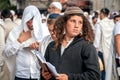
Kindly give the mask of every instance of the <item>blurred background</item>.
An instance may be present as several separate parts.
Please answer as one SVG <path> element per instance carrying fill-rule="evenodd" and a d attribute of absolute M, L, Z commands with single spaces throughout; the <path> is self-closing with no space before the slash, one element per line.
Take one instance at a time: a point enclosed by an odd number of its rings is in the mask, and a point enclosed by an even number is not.
<path fill-rule="evenodd" d="M 118 11 L 120 7 L 119 3 L 120 5 L 120 0 L 0 0 L 0 10 L 4 9 L 5 8 L 16 10 L 21 9 L 23 9 L 27 6 L 33 4 L 31 5 L 36 5 L 42 12 L 46 11 L 49 5 L 52 1 L 60 1 L 62 4 L 63 5 L 67 3 L 70 4 L 70 2 L 74 2 L 76 4 L 84 10 L 89 12 L 98 10 L 104 7 L 107 7 L 109 10 L 113 12 L 114 11 Z"/>

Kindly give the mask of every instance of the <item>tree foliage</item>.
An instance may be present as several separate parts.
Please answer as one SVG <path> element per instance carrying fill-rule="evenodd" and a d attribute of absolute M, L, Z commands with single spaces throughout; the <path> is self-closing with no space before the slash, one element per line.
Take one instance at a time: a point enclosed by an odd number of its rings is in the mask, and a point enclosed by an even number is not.
<path fill-rule="evenodd" d="M 9 0 L 0 0 L 0 10 L 2 10 L 6 8 L 11 9 L 15 9 L 15 6 L 11 5 Z"/>

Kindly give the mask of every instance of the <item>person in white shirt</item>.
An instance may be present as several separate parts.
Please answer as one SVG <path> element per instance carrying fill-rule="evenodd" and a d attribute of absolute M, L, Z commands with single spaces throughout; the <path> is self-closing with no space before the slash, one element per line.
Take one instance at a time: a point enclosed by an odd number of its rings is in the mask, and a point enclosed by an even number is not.
<path fill-rule="evenodd" d="M 2 57 L 3 47 L 5 44 L 5 28 L 4 23 L 2 19 L 0 19 L 0 37 L 1 35 L 0 42 L 0 56 L 2 59 L 1 55 Z M 0 58 L 0 62 L 1 64 L 1 60 Z"/>
<path fill-rule="evenodd" d="M 23 11 L 24 10 L 20 9 L 18 11 L 17 9 L 16 16 L 17 16 L 15 20 L 14 19 L 14 23 L 17 23 L 15 24 L 20 25 L 22 20 Z"/>
<path fill-rule="evenodd" d="M 114 41 L 115 45 L 116 55 L 117 66 L 120 66 L 120 19 L 116 24 L 114 30 Z"/>
<path fill-rule="evenodd" d="M 54 1 L 51 3 L 50 4 L 47 11 L 48 11 L 48 12 L 47 19 L 48 17 L 51 13 L 55 13 L 58 14 L 63 15 L 62 10 L 62 4 L 59 2 Z"/>
<path fill-rule="evenodd" d="M 5 38 L 5 42 L 8 37 L 9 33 L 13 28 L 17 26 L 18 25 L 13 22 L 13 18 L 11 13 L 9 9 L 3 9 L 1 13 L 1 16 L 5 24 L 4 27 L 5 25 L 5 31 L 6 33 Z"/>
<path fill-rule="evenodd" d="M 38 63 L 38 62 L 37 58 L 33 52 L 35 50 L 30 48 L 30 44 L 34 43 L 35 42 L 40 42 L 42 39 L 42 35 L 41 22 L 42 24 L 41 20 L 41 16 L 39 10 L 35 6 L 31 5 L 29 6 L 24 9 L 21 25 L 16 27 L 11 31 L 7 40 L 3 54 L 6 59 L 7 59 L 7 63 L 9 66 L 10 71 L 11 75 L 11 80 L 39 80 L 40 76 L 40 67 Z M 15 77 L 14 74 L 14 70 L 15 72 Z M 16 65 L 16 69 L 15 66 L 15 64 Z M 16 64 L 15 63 L 16 60 Z"/>
<path fill-rule="evenodd" d="M 112 38 L 114 26 L 114 23 L 112 19 L 111 21 L 108 17 L 110 11 L 108 11 L 110 10 L 106 8 L 102 8 L 100 11 L 100 17 L 101 21 L 97 24 L 96 23 L 96 27 L 95 36 L 94 45 L 99 52 L 100 50 L 103 54 L 104 63 L 105 67 L 105 79 L 103 80 L 117 80 L 117 75 L 113 75 L 117 73 L 114 71 L 113 71 L 115 68 L 114 64 L 115 62 L 114 57 L 113 59 L 114 55 L 110 53 L 112 52 L 111 50 Z"/>
<path fill-rule="evenodd" d="M 3 48 L 5 44 L 5 28 L 4 23 L 2 19 L 0 19 L 0 80 L 9 80 L 9 71 L 7 65 L 3 56 L 2 57 Z"/>
<path fill-rule="evenodd" d="M 120 15 L 116 15 L 116 17 L 115 15 L 113 19 L 115 24 L 120 20 Z"/>
<path fill-rule="evenodd" d="M 59 2 L 52 2 L 51 4 L 53 7 L 53 13 L 60 14 L 61 14 L 62 8 L 62 4 Z"/>
<path fill-rule="evenodd" d="M 39 49 L 40 53 L 42 53 L 43 57 L 45 53 L 47 47 L 50 42 L 56 39 L 56 37 L 54 33 L 53 32 L 54 25 L 56 20 L 60 15 L 55 13 L 53 13 L 49 15 L 47 22 L 48 29 L 50 33 L 51 34 L 43 38 L 42 43 L 41 41 Z"/>

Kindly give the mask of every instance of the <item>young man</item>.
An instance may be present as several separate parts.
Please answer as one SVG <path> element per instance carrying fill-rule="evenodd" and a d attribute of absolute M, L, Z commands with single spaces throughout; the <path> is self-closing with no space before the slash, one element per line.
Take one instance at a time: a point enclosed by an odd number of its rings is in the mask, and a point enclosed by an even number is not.
<path fill-rule="evenodd" d="M 83 14 L 83 11 L 78 7 L 70 7 L 69 9 L 68 7 L 63 16 L 59 17 L 56 21 L 55 25 L 54 26 L 53 32 L 54 32 L 56 36 L 56 40 L 50 43 L 47 48 L 46 50 L 45 57 L 46 61 L 50 62 L 51 64 L 55 66 L 56 69 L 59 74 L 59 76 L 55 77 L 49 72 L 42 69 L 42 75 L 44 79 L 41 80 L 100 80 L 100 73 L 98 61 L 96 50 L 92 44 L 94 35 L 92 31 L 92 28 L 89 22 L 85 17 Z"/>
<path fill-rule="evenodd" d="M 9 72 L 6 62 L 2 54 L 5 44 L 5 28 L 4 23 L 2 19 L 0 19 L 0 37 L 1 35 L 0 42 L 0 80 L 10 80 L 9 77 L 10 77 L 9 74 L 10 76 Z"/>
<path fill-rule="evenodd" d="M 40 74 L 38 62 L 37 58 L 33 53 L 32 49 L 30 48 L 30 44 L 34 43 L 35 42 L 40 42 L 42 39 L 41 22 L 41 18 L 39 10 L 34 6 L 29 6 L 25 8 L 23 14 L 21 25 L 14 28 L 10 33 L 6 43 L 3 55 L 4 55 L 6 59 L 7 57 L 7 60 L 9 67 L 11 75 L 11 80 L 37 80 L 40 78 Z M 16 65 L 15 63 L 12 62 L 15 62 L 16 60 Z M 15 64 L 16 66 L 16 67 L 15 69 Z M 15 70 L 15 75 L 14 73 Z M 14 78 L 15 76 L 15 79 Z"/>
<path fill-rule="evenodd" d="M 105 79 L 102 80 L 117 80 L 117 76 L 116 78 L 117 75 L 112 75 L 116 73 L 114 70 L 115 68 L 114 64 L 115 66 L 115 61 L 113 57 L 114 55 L 115 54 L 110 52 L 113 52 L 110 50 L 112 50 L 111 48 L 113 31 L 114 27 L 114 23 L 112 19 L 111 21 L 108 17 L 110 11 L 108 11 L 110 10 L 106 8 L 102 8 L 100 11 L 100 17 L 101 21 L 100 22 L 96 24 L 96 28 L 95 35 L 94 45 L 99 52 L 100 50 L 103 54 L 104 63 L 105 69 Z"/>
<path fill-rule="evenodd" d="M 47 20 L 47 23 L 48 29 L 50 33 L 51 34 L 43 38 L 42 43 L 41 41 L 39 49 L 40 53 L 42 53 L 44 55 L 47 47 L 50 42 L 56 39 L 56 37 L 53 31 L 55 22 L 56 20 L 60 15 L 58 14 L 53 13 L 51 14 L 50 14 Z"/>

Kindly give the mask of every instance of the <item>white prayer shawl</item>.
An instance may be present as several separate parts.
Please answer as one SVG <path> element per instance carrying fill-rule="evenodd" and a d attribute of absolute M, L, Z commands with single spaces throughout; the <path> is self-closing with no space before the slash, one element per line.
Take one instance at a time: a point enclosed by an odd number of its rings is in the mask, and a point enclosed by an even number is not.
<path fill-rule="evenodd" d="M 23 13 L 22 21 L 20 26 L 23 27 L 24 31 L 28 31 L 29 30 L 27 26 L 26 22 L 33 18 L 33 29 L 34 31 L 33 31 L 34 32 L 34 35 L 37 41 L 41 41 L 42 38 L 42 29 L 41 30 L 42 22 L 41 22 L 41 16 L 39 11 L 38 8 L 35 7 L 35 6 L 29 6 L 25 8 L 24 12 Z M 40 33 L 41 35 L 39 35 Z M 23 27 L 24 26 L 24 27 Z"/>
<path fill-rule="evenodd" d="M 116 67 L 116 63 L 115 58 L 116 50 L 114 42 L 114 33 L 113 33 L 110 47 L 110 51 L 112 60 L 111 59 L 112 63 L 111 61 L 112 67 L 112 73 L 111 80 L 119 80 L 119 79 Z"/>
<path fill-rule="evenodd" d="M 3 46 L 5 45 L 5 30 L 4 23 L 0 18 L 0 38 L 1 36 L 0 41 L 0 64 L 2 64 L 1 60 L 2 62 L 3 60 L 2 54 L 3 50 Z"/>
<path fill-rule="evenodd" d="M 101 20 L 99 24 L 98 23 L 99 27 L 98 25 L 96 32 L 99 34 L 97 35 L 96 33 L 95 42 L 95 47 L 97 48 L 102 52 L 103 52 L 104 63 L 105 65 L 106 76 L 105 80 L 113 80 L 113 71 L 112 71 L 114 66 L 112 65 L 114 65 L 113 60 L 113 54 L 111 54 L 111 46 L 110 48 L 111 44 L 112 36 L 113 35 L 114 23 L 113 21 L 107 18 L 103 18 L 105 19 Z M 97 31 L 98 29 L 98 33 Z"/>
<path fill-rule="evenodd" d="M 42 22 L 42 27 L 41 28 L 43 32 L 43 38 L 49 35 L 50 35 L 47 24 L 47 22 L 43 23 Z"/>
<path fill-rule="evenodd" d="M 42 33 L 41 26 L 42 22 L 41 24 L 41 18 L 39 10 L 34 6 L 31 5 L 31 6 L 26 7 L 24 10 L 21 24 L 22 25 L 18 26 L 11 31 L 8 37 L 6 44 L 7 45 L 11 43 L 15 43 L 13 42 L 17 40 L 15 40 L 17 36 L 17 38 L 18 38 L 20 34 L 23 30 L 26 31 L 28 31 L 29 30 L 26 24 L 26 22 L 33 18 L 33 31 L 32 36 L 33 34 L 32 38 L 36 40 L 34 41 L 36 41 L 40 42 L 42 39 Z M 3 55 L 6 59 L 7 63 L 10 73 L 10 80 L 14 80 L 16 68 L 16 55 L 11 55 L 13 56 L 7 57 L 4 53 L 3 51 Z"/>
<path fill-rule="evenodd" d="M 18 19 L 14 20 L 14 23 L 18 25 L 20 25 L 22 20 L 23 19 L 17 18 Z"/>
<path fill-rule="evenodd" d="M 44 57 L 46 49 L 49 43 L 53 41 L 52 37 L 50 36 L 52 35 L 47 35 L 49 36 L 44 37 L 40 44 L 41 44 L 39 47 L 39 51 Z"/>

